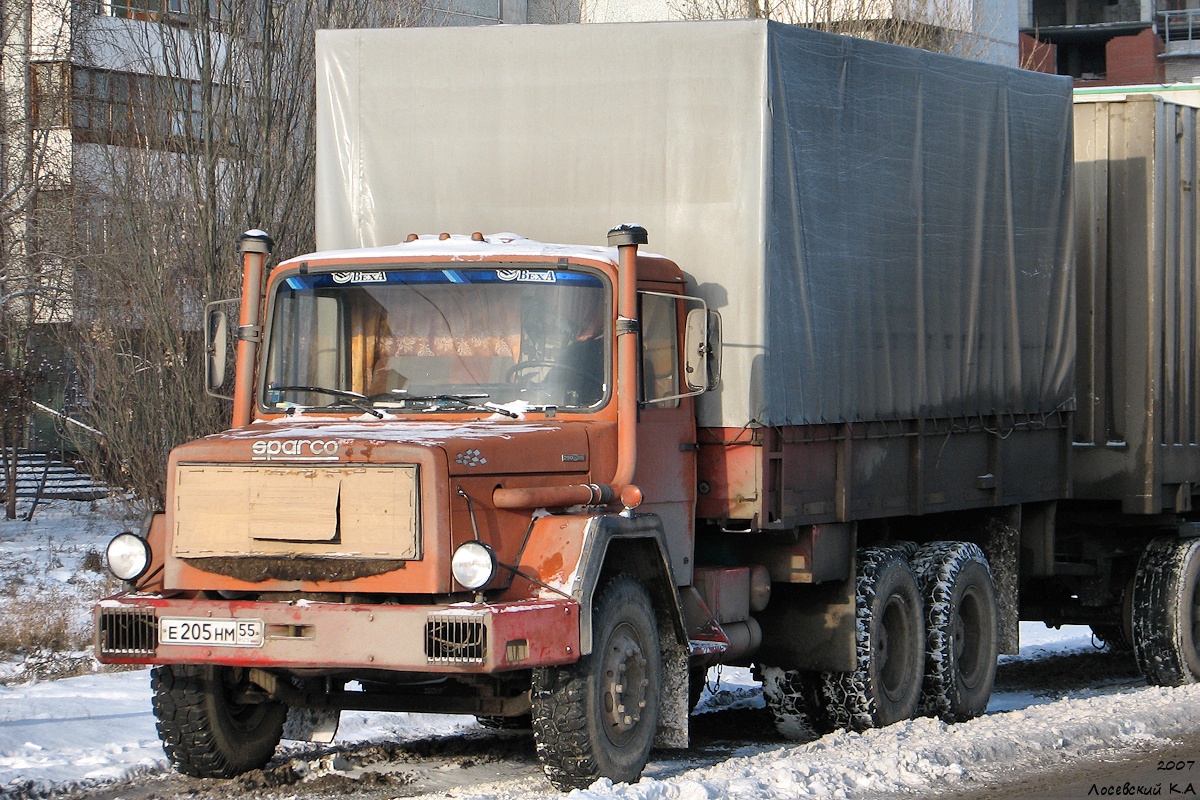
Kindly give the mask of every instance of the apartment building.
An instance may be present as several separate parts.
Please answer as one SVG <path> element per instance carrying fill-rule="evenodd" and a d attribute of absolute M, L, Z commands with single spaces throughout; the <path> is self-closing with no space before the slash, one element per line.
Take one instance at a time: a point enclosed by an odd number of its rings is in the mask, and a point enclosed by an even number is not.
<path fill-rule="evenodd" d="M 1021 5 L 1020 14 L 1022 64 L 1032 69 L 1074 76 L 1079 87 L 1197 82 L 1200 78 L 1200 0 L 1031 0 Z"/>
<path fill-rule="evenodd" d="M 897 23 L 909 25 L 909 35 L 897 40 L 937 45 L 937 49 L 955 51 L 954 43 L 958 43 L 961 55 L 990 62 L 1016 66 L 1019 60 L 1016 0 L 434 0 L 429 5 L 433 24 L 535 24 L 637 22 L 734 17 L 767 16 L 787 23 L 817 26 L 864 35 L 893 31 Z M 952 43 L 944 46 L 937 41 L 943 32 Z"/>

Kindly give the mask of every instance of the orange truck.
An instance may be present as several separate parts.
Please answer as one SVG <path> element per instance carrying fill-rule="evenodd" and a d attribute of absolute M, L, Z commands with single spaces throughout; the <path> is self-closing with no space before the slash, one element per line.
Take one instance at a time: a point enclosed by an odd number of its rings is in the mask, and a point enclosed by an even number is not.
<path fill-rule="evenodd" d="M 1068 80 L 759 21 L 326 32 L 319 34 L 317 252 L 276 262 L 262 230 L 241 237 L 244 281 L 237 311 L 209 306 L 209 389 L 232 397 L 232 427 L 171 452 L 164 510 L 109 545 L 109 566 L 129 589 L 96 605 L 97 655 L 104 663 L 153 664 L 154 709 L 167 757 L 187 775 L 227 777 L 265 765 L 282 737 L 330 740 L 342 709 L 469 713 L 489 725 L 529 725 L 548 779 L 559 789 L 638 779 L 653 747 L 687 747 L 689 715 L 712 665 L 753 665 L 780 730 L 877 727 L 924 714 L 955 722 L 985 712 L 999 653 L 1016 650 L 1018 619 L 1089 623 L 1106 642 L 1132 644 L 1150 681 L 1195 682 L 1200 666 L 1194 631 L 1200 559 L 1191 514 L 1196 424 L 1163 439 L 1154 387 L 1171 384 L 1173 403 L 1190 396 L 1156 346 L 1192 353 L 1189 297 L 1166 303 L 1154 236 L 1130 246 L 1137 225 L 1107 227 L 1124 261 L 1076 263 L 1071 254 L 1072 99 Z M 224 388 L 227 342 L 237 348 L 232 393 Z M 1091 412 L 1117 386 L 1103 420 Z M 619 219 L 603 247 L 587 243 Z M 1160 101 L 1147 113 L 1187 115 Z"/>

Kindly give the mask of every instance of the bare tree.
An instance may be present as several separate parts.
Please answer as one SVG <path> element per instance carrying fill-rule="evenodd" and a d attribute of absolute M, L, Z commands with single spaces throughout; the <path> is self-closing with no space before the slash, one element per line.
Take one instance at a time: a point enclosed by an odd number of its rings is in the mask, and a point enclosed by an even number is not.
<path fill-rule="evenodd" d="M 529 0 L 527 13 L 529 23 L 554 24 L 578 23 L 588 19 L 588 0 Z"/>
<path fill-rule="evenodd" d="M 141 0 L 141 20 L 95 17 L 79 37 L 83 62 L 104 66 L 74 69 L 72 110 L 77 138 L 90 142 L 76 158 L 73 196 L 78 224 L 74 248 L 80 267 L 75 333 L 67 343 L 83 378 L 89 424 L 105 432 L 106 446 L 101 465 L 107 477 L 128 487 L 148 503 L 162 497 L 166 455 L 174 445 L 226 427 L 228 407 L 203 393 L 201 322 L 205 302 L 234 294 L 240 278 L 235 237 L 248 228 L 266 228 L 286 254 L 313 249 L 315 173 L 315 32 L 318 28 L 392 26 L 410 23 L 421 7 L 408 0 L 327 0 L 321 4 L 270 0 L 248 3 L 208 0 Z"/>
<path fill-rule="evenodd" d="M 686 19 L 765 18 L 857 37 L 973 58 L 983 56 L 990 45 L 990 21 L 977 13 L 975 3 L 970 0 L 670 0 L 673 10 Z"/>
<path fill-rule="evenodd" d="M 3 467 L 5 518 L 16 518 L 18 449 L 25 443 L 34 390 L 44 377 L 43 360 L 36 342 L 38 329 L 59 321 L 64 262 L 45 251 L 40 220 L 48 215 L 62 189 L 69 133 L 65 128 L 65 79 L 70 43 L 70 0 L 0 0 L 0 463 Z"/>

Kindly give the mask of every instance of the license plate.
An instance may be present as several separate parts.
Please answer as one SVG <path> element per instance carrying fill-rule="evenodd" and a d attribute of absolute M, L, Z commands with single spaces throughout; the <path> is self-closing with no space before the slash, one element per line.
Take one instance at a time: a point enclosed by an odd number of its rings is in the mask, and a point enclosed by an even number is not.
<path fill-rule="evenodd" d="M 240 647 L 261 647 L 264 642 L 264 624 L 262 620 L 249 619 L 173 618 L 165 617 L 159 619 L 159 644 Z"/>

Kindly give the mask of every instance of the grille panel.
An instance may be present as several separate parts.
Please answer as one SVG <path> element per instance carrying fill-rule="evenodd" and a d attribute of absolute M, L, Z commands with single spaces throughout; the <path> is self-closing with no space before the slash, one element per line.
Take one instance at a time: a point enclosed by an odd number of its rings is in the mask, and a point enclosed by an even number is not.
<path fill-rule="evenodd" d="M 304 558 L 340 558 L 361 561 L 402 562 L 421 558 L 419 484 L 418 467 L 411 465 L 328 466 L 184 464 L 177 468 L 174 497 L 172 553 L 187 559 Z"/>
<path fill-rule="evenodd" d="M 429 663 L 444 664 L 484 664 L 487 648 L 487 631 L 483 618 L 464 615 L 431 614 L 427 620 L 425 628 L 425 653 Z"/>
<path fill-rule="evenodd" d="M 154 656 L 158 645 L 158 627 L 154 609 L 119 607 L 120 608 L 101 608 L 97 633 L 98 648 L 100 656 Z"/>

